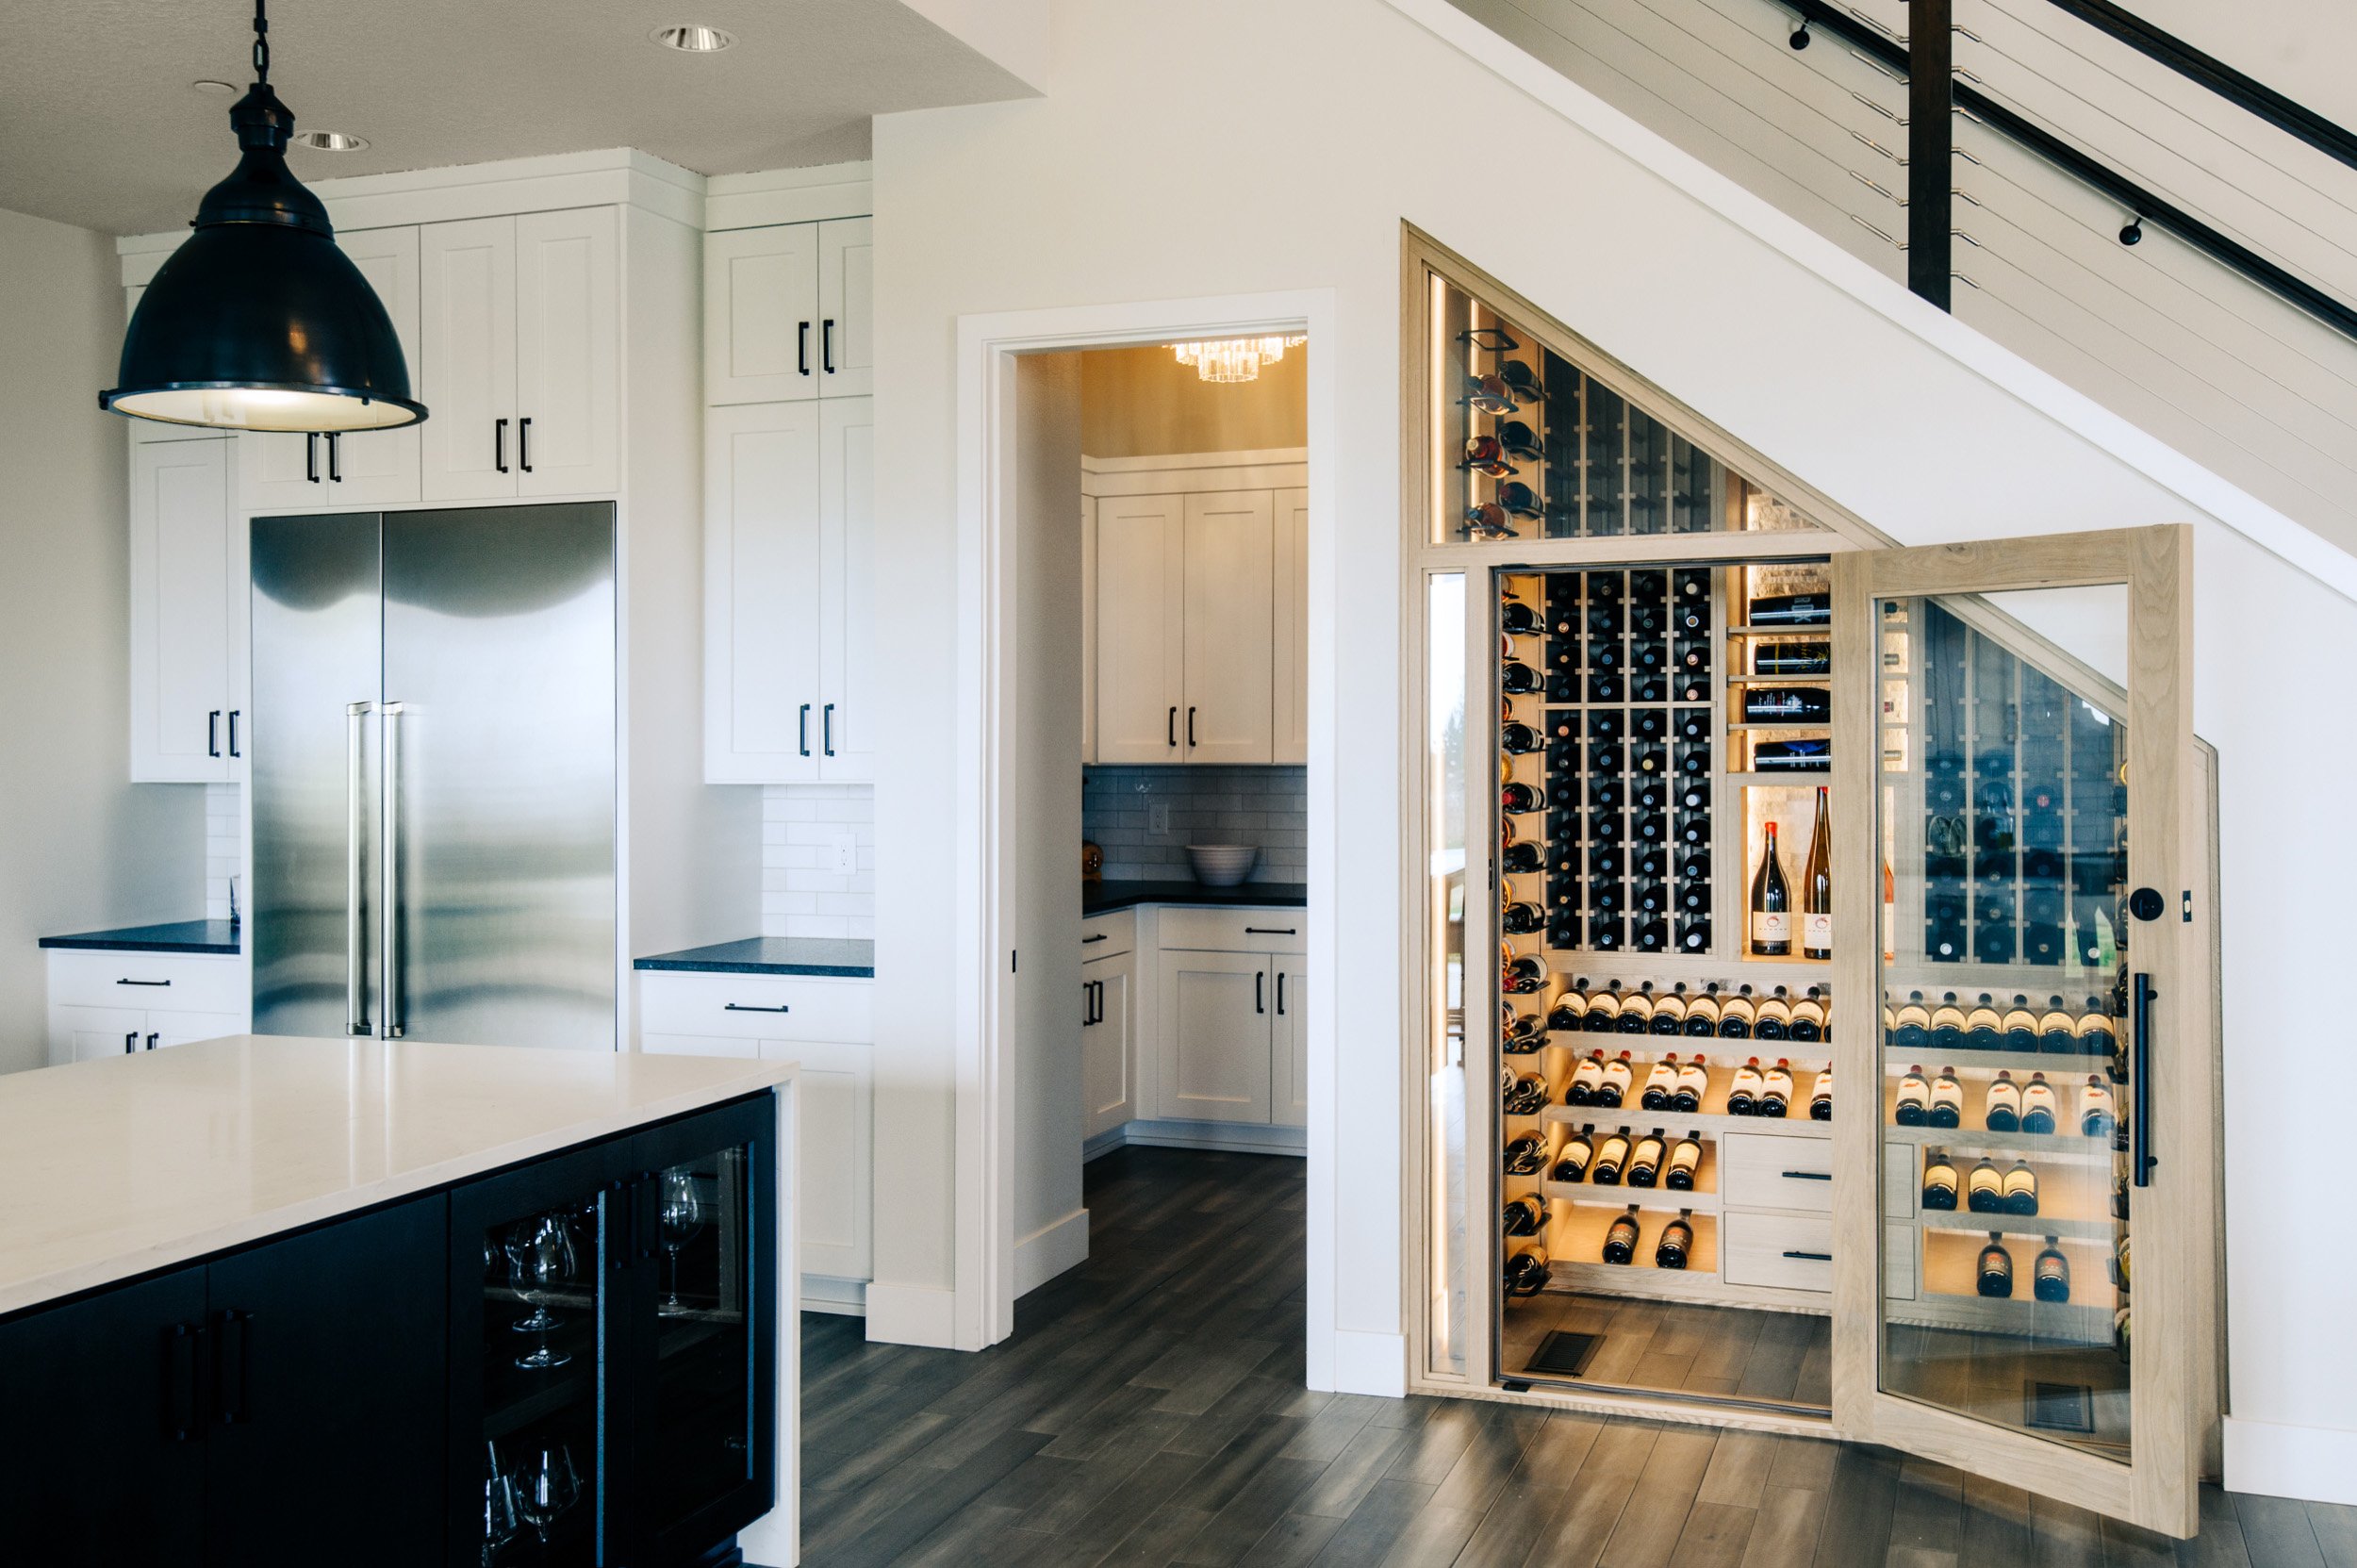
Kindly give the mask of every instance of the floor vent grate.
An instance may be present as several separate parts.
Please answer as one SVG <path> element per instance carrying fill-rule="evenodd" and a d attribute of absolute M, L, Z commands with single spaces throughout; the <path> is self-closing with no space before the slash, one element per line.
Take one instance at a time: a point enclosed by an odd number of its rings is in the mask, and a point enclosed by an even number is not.
<path fill-rule="evenodd" d="M 1592 1361 L 1604 1338 L 1602 1334 L 1556 1330 L 1548 1334 L 1524 1368 L 1526 1373 L 1570 1378 L 1582 1377 Z"/>
<path fill-rule="evenodd" d="M 2033 1380 L 2025 1384 L 2025 1425 L 2031 1428 L 2085 1433 L 2095 1431 L 2090 1386 Z"/>

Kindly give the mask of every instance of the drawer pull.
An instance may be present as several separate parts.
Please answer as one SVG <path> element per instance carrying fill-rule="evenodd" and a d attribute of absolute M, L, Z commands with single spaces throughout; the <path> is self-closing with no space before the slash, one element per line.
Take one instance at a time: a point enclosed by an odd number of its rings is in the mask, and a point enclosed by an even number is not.
<path fill-rule="evenodd" d="M 1786 1259 L 1831 1263 L 1832 1259 L 1831 1253 L 1806 1250 L 1787 1249 L 1781 1254 Z"/>
<path fill-rule="evenodd" d="M 1831 1172 L 1821 1172 L 1788 1169 L 1781 1172 L 1782 1179 L 1792 1180 L 1810 1180 L 1830 1181 L 1832 1178 Z"/>
<path fill-rule="evenodd" d="M 1082 945 L 1089 945 L 1104 941 L 1109 939 L 1109 933 L 1095 933 L 1082 937 Z"/>
<path fill-rule="evenodd" d="M 755 1013 L 764 1013 L 785 1014 L 791 1011 L 790 1006 L 784 1004 L 770 1006 L 732 1003 L 724 1004 L 724 1010 Z"/>
<path fill-rule="evenodd" d="M 148 987 L 168 987 L 173 983 L 170 979 L 158 980 L 142 980 L 128 978 L 124 978 L 117 981 L 118 985 Z"/>
<path fill-rule="evenodd" d="M 1298 935 L 1298 928 L 1264 928 L 1245 927 L 1244 931 L 1246 934 L 1277 934 Z"/>

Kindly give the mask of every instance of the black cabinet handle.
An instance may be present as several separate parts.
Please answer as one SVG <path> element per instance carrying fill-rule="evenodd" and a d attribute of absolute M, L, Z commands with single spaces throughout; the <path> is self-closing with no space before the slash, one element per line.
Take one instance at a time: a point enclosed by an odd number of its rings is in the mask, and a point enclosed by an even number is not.
<path fill-rule="evenodd" d="M 753 1013 L 790 1014 L 790 1005 L 783 1004 L 771 1006 L 750 1004 L 739 1004 L 732 1002 L 724 1005 L 724 1011 L 733 1011 Z"/>
<path fill-rule="evenodd" d="M 822 368 L 827 374 L 836 373 L 832 358 L 832 334 L 834 323 L 833 319 L 825 319 L 822 323 Z"/>
<path fill-rule="evenodd" d="M 1187 710 L 1187 744 L 1190 749 L 1196 747 L 1195 725 L 1196 707 L 1190 705 Z"/>
<path fill-rule="evenodd" d="M 166 1434 L 174 1442 L 193 1442 L 202 1436 L 201 1380 L 200 1363 L 206 1333 L 202 1324 L 175 1323 L 164 1330 L 165 1376 L 163 1422 Z"/>
<path fill-rule="evenodd" d="M 320 482 L 318 459 L 318 450 L 319 433 L 313 432 L 306 435 L 306 481 L 315 484 Z"/>
<path fill-rule="evenodd" d="M 529 450 L 529 437 L 533 417 L 525 416 L 519 421 L 519 464 L 522 472 L 528 473 L 533 471 Z"/>
<path fill-rule="evenodd" d="M 1277 1012 L 1278 1015 L 1285 1015 L 1287 1011 L 1285 993 L 1285 973 L 1281 970 L 1277 973 L 1276 987 Z"/>
<path fill-rule="evenodd" d="M 836 705 L 831 702 L 824 704 L 822 712 L 822 750 L 825 756 L 832 757 L 835 755 L 832 738 L 832 717 Z"/>
<path fill-rule="evenodd" d="M 504 439 L 509 420 L 503 417 L 495 420 L 495 468 L 497 472 L 505 473 L 510 470 L 506 460 Z"/>
<path fill-rule="evenodd" d="M 809 358 L 809 338 L 811 322 L 803 321 L 799 323 L 798 336 L 798 372 L 807 377 L 811 372 Z"/>
<path fill-rule="evenodd" d="M 125 1033 L 125 1054 L 135 1053 L 137 1048 L 138 1032 L 136 1031 Z"/>
<path fill-rule="evenodd" d="M 150 1051 L 155 1050 L 157 1047 L 160 1033 L 152 1032 L 146 1037 L 147 1043 L 145 1048 Z"/>
<path fill-rule="evenodd" d="M 1262 928 L 1247 927 L 1244 929 L 1247 934 L 1277 934 L 1295 935 L 1299 933 L 1296 928 Z"/>
<path fill-rule="evenodd" d="M 1786 1180 L 1811 1180 L 1828 1181 L 1832 1180 L 1831 1173 L 1802 1170 L 1785 1170 L 1780 1175 Z"/>
<path fill-rule="evenodd" d="M 1265 1014 L 1264 999 L 1265 971 L 1256 971 L 1255 980 L 1256 1014 Z"/>
<path fill-rule="evenodd" d="M 798 725 L 798 747 L 799 754 L 807 758 L 811 753 L 807 742 L 807 718 L 812 704 L 805 703 L 800 705 Z"/>
<path fill-rule="evenodd" d="M 1104 941 L 1109 939 L 1109 933 L 1099 933 L 1082 937 L 1082 945 L 1089 945 Z"/>
<path fill-rule="evenodd" d="M 1788 1249 L 1781 1254 L 1788 1259 L 1808 1261 L 1832 1262 L 1832 1257 L 1830 1253 L 1815 1251 Z"/>
<path fill-rule="evenodd" d="M 2150 1187 L 2151 1167 L 2157 1163 L 2151 1150 L 2151 1047 L 2152 1004 L 2158 999 L 2149 973 L 2137 972 L 2133 977 L 2133 1090 L 2132 1165 L 2134 1186 Z"/>
<path fill-rule="evenodd" d="M 231 710 L 228 715 L 228 753 L 231 758 L 239 758 L 242 755 L 239 741 L 238 727 L 241 710 Z"/>
<path fill-rule="evenodd" d="M 340 483 L 340 433 L 330 433 L 327 437 L 329 465 L 328 470 L 328 478 L 331 483 Z"/>
<path fill-rule="evenodd" d="M 167 988 L 173 983 L 169 979 L 161 980 L 141 980 L 125 977 L 118 980 L 117 985 Z"/>
<path fill-rule="evenodd" d="M 219 727 L 223 714 L 223 710 L 210 710 L 208 717 L 208 741 L 207 755 L 218 759 L 222 754 L 219 742 Z"/>
<path fill-rule="evenodd" d="M 1178 744 L 1177 732 L 1177 724 L 1178 707 L 1172 706 L 1168 713 L 1166 738 L 1168 746 L 1176 748 Z"/>
<path fill-rule="evenodd" d="M 250 1325 L 255 1313 L 227 1308 L 217 1315 L 218 1337 L 215 1346 L 215 1407 L 219 1423 L 225 1426 L 250 1422 Z"/>

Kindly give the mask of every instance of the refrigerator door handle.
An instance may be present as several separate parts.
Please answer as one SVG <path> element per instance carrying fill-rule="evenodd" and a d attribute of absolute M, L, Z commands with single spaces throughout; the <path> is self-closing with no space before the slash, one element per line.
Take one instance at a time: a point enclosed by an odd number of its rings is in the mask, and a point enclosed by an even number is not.
<path fill-rule="evenodd" d="M 400 812 L 402 701 L 387 701 L 379 705 L 383 719 L 382 755 L 384 801 L 383 806 L 380 936 L 382 984 L 380 1038 L 400 1039 L 404 1033 L 403 978 L 399 947 L 401 817 Z"/>
<path fill-rule="evenodd" d="M 365 1037 L 373 1033 L 367 1012 L 363 891 L 366 865 L 363 820 L 365 801 L 364 760 L 365 718 L 374 710 L 372 701 L 347 703 L 347 863 L 345 956 L 347 975 L 347 1034 Z"/>

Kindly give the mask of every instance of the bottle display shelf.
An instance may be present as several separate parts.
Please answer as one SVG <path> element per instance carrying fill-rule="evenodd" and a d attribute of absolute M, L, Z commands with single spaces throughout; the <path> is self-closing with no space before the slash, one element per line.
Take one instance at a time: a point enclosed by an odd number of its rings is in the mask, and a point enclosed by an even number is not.
<path fill-rule="evenodd" d="M 1690 1279 L 1698 1288 L 1693 1294 L 1716 1294 L 1719 1254 L 1718 1215 L 1695 1209 L 1689 1217 L 1693 1242 L 1685 1269 L 1662 1269 L 1653 1260 L 1663 1230 L 1677 1213 L 1640 1207 L 1638 1213 L 1639 1242 L 1629 1264 L 1607 1264 L 1601 1258 L 1603 1243 L 1615 1219 L 1628 1211 L 1628 1205 L 1605 1206 L 1552 1204 L 1551 1220 L 1544 1237 L 1550 1259 L 1549 1289 L 1610 1289 L 1614 1282 L 1640 1276 L 1652 1279 Z"/>
<path fill-rule="evenodd" d="M 1569 1183 L 1547 1179 L 1539 1183 L 1540 1191 L 1556 1202 L 1620 1211 L 1633 1205 L 1642 1210 L 1717 1214 L 1722 1210 L 1722 1197 L 1716 1190 L 1679 1191 L 1664 1188 L 1635 1188 L 1623 1185 L 1603 1185 L 1588 1182 Z"/>
<path fill-rule="evenodd" d="M 2050 1236 L 2096 1242 L 2107 1248 L 2124 1223 L 2106 1216 L 2100 1218 L 2082 1218 L 2044 1213 L 2033 1215 L 1918 1209 L 1917 1221 L 1923 1230 L 1976 1233 L 1984 1237 L 1992 1230 L 2010 1235 Z M 2077 1259 L 2072 1260 L 2075 1282 Z"/>
<path fill-rule="evenodd" d="M 2102 1075 L 2117 1093 L 2119 1086 L 2111 1080 L 2108 1070 L 2112 1055 L 2049 1052 L 2041 1050 L 1945 1051 L 1930 1047 L 1909 1049 L 1887 1045 L 1883 1060 L 1887 1073 L 1904 1074 L 1909 1066 L 1921 1065 L 1928 1074 L 1943 1067 L 1953 1068 L 1960 1078 L 1992 1079 L 1997 1071 L 2010 1072 L 2019 1082 L 2030 1072 L 2044 1072 L 2059 1092 L 2083 1081 L 2088 1074 Z"/>
<path fill-rule="evenodd" d="M 1922 1237 L 1921 1289 L 1914 1302 L 1889 1302 L 1891 1319 L 2003 1329 L 2045 1341 L 2109 1346 L 2113 1331 L 2113 1314 L 2120 1297 L 2107 1276 L 2109 1247 L 2069 1237 L 2057 1242 L 2069 1265 L 2071 1298 L 2064 1302 L 2040 1302 L 2032 1294 L 2033 1263 L 2050 1232 L 1986 1227 L 1977 1232 L 1928 1231 Z M 1977 1293 L 1978 1257 L 1992 1229 L 2000 1234 L 2013 1263 L 2015 1295 L 2003 1297 L 1983 1296 Z"/>
<path fill-rule="evenodd" d="M 1731 1132 L 1755 1132 L 1768 1135 L 1824 1139 L 1832 1137 L 1831 1123 L 1810 1121 L 1805 1116 L 1786 1119 L 1729 1115 L 1721 1111 L 1691 1114 L 1636 1110 L 1605 1110 L 1591 1106 L 1548 1105 L 1541 1114 L 1544 1119 L 1578 1127 L 1592 1125 L 1607 1132 L 1626 1125 L 1635 1132 L 1651 1130 L 1655 1125 L 1708 1135 Z M 1715 1103 L 1723 1109 L 1726 1090 L 1714 1074 L 1713 1094 L 1705 1099 L 1706 1108 Z"/>
<path fill-rule="evenodd" d="M 2080 1164 L 2110 1164 L 2114 1151 L 2113 1139 L 2108 1135 L 2090 1137 L 2070 1131 L 2052 1133 L 1993 1132 L 1983 1129 L 1898 1125 L 1887 1121 L 1884 1131 L 1887 1142 L 1939 1147 L 1954 1154 L 1999 1152 L 2034 1155 L 2044 1161 Z"/>

